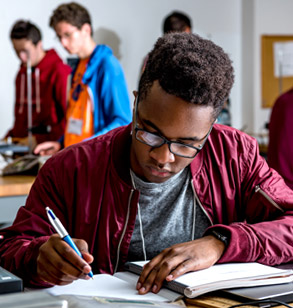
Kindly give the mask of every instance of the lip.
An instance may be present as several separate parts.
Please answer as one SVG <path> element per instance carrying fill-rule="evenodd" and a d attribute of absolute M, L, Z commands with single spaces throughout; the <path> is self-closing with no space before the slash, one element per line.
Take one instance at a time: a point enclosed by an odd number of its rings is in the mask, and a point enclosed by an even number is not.
<path fill-rule="evenodd" d="M 171 173 L 170 171 L 164 169 L 160 169 L 149 166 L 148 168 L 152 174 L 154 176 L 162 178 L 170 177 Z"/>

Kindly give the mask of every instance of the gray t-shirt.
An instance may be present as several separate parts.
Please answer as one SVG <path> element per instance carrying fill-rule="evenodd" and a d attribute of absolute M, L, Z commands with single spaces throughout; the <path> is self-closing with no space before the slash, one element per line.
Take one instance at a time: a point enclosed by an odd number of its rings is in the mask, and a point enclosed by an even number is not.
<path fill-rule="evenodd" d="M 135 227 L 131 240 L 128 257 L 128 261 L 140 260 L 144 260 L 143 245 L 143 240 L 145 244 L 146 259 L 151 259 L 157 255 L 164 249 L 178 243 L 186 242 L 201 237 L 206 229 L 210 224 L 209 220 L 201 208 L 196 203 L 192 189 L 190 168 L 186 168 L 165 182 L 161 183 L 153 183 L 145 182 L 139 178 L 131 171 L 134 187 L 140 191 L 138 214 L 136 218 Z M 140 227 L 143 230 L 141 235 Z M 141 224 L 140 221 L 139 216 L 141 216 Z"/>

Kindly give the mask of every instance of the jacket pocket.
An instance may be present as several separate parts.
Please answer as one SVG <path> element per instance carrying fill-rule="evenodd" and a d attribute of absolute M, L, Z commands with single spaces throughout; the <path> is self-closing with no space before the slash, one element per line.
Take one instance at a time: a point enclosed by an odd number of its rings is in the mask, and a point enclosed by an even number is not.
<path fill-rule="evenodd" d="M 248 223 L 253 223 L 258 222 L 261 220 L 269 220 L 273 219 L 277 216 L 278 216 L 285 211 L 265 192 L 258 184 L 256 187 L 255 185 L 255 191 L 251 199 L 248 203 L 246 210 L 246 218 Z"/>

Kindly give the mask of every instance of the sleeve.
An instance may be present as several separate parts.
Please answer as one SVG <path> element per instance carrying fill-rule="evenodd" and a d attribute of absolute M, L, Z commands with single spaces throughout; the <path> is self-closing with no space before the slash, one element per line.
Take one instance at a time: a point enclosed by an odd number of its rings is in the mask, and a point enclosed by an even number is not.
<path fill-rule="evenodd" d="M 229 225 L 217 224 L 207 229 L 208 234 L 214 229 L 229 237 L 229 243 L 218 263 L 235 262 L 257 262 L 269 265 L 292 262 L 293 258 L 293 192 L 285 183 L 282 177 L 274 170 L 269 167 L 266 162 L 258 153 L 258 146 L 255 140 L 250 147 L 248 151 L 240 157 L 241 189 L 241 193 L 240 204 L 234 205 L 241 208 L 243 219 L 239 219 Z"/>
<path fill-rule="evenodd" d="M 99 109 L 94 111 L 95 118 L 94 119 L 95 130 L 94 137 L 104 134 L 111 130 L 120 126 L 129 124 L 132 118 L 128 93 L 126 82 L 123 71 L 117 59 L 113 55 L 105 59 L 102 65 L 97 82 L 100 85 L 97 85 L 98 94 L 96 93 L 92 94 L 100 96 L 95 100 L 95 109 Z M 101 111 L 103 114 L 103 120 L 100 114 Z M 98 106 L 98 100 L 100 101 Z"/>
<path fill-rule="evenodd" d="M 292 123 L 293 105 L 292 101 L 293 97 L 292 91 L 284 94 L 276 101 L 272 110 L 269 126 L 269 138 L 268 157 L 268 161 L 269 165 L 280 173 L 284 178 L 287 184 L 293 189 L 293 165 L 292 161 L 293 153 L 293 137 L 292 130 L 293 128 Z"/>
<path fill-rule="evenodd" d="M 33 185 L 24 207 L 20 208 L 12 226 L 5 229 L 0 230 L 0 234 L 4 236 L 4 240 L 0 241 L 0 265 L 23 279 L 26 286 L 37 286 L 46 287 L 52 286 L 40 280 L 37 276 L 37 259 L 40 246 L 46 242 L 50 236 L 55 232 L 51 225 L 49 224 L 45 209 L 47 206 L 51 207 L 62 222 L 66 224 L 66 220 L 64 216 L 64 204 L 62 198 L 62 194 L 59 190 L 61 183 L 58 182 L 58 177 L 54 176 L 52 162 L 48 161 L 41 169 Z"/>

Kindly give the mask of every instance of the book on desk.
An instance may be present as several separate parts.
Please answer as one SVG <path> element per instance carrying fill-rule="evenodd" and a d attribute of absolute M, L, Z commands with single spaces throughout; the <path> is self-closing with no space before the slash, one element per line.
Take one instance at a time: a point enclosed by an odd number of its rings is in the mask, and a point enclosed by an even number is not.
<path fill-rule="evenodd" d="M 203 294 L 219 290 L 226 289 L 244 287 L 266 286 L 289 283 L 293 281 L 293 269 L 280 269 L 254 262 L 249 263 L 235 263 L 217 264 L 209 268 L 184 274 L 173 281 L 165 283 L 165 287 L 179 293 L 184 295 L 189 298 L 193 298 Z M 148 261 L 139 261 L 137 262 L 129 262 L 127 265 L 127 270 L 137 274 L 141 273 L 143 267 Z"/>

